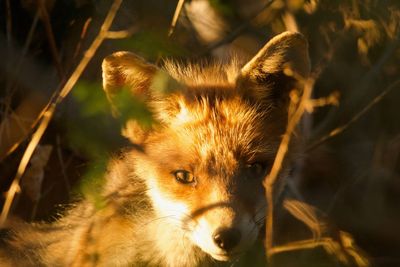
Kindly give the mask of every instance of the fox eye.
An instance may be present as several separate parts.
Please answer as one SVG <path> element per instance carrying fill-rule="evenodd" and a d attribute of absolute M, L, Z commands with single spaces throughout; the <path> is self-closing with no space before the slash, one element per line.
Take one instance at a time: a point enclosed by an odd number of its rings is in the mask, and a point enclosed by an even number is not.
<path fill-rule="evenodd" d="M 247 164 L 246 167 L 253 175 L 258 176 L 264 175 L 266 170 L 266 164 L 265 164 L 258 162 L 254 162 L 256 163 Z"/>
<path fill-rule="evenodd" d="M 184 184 L 190 184 L 195 182 L 195 178 L 192 173 L 189 172 L 185 170 L 178 170 L 174 172 L 173 171 L 173 176 L 174 174 L 176 180 L 181 183 Z"/>

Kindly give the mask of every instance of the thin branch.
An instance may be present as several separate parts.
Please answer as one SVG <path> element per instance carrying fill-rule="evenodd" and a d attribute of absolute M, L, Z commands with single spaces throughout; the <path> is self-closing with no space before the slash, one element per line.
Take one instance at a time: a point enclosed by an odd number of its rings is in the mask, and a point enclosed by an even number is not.
<path fill-rule="evenodd" d="M 32 136 L 32 138 L 28 145 L 20 162 L 17 173 L 9 189 L 6 193 L 6 199 L 0 217 L 0 227 L 3 226 L 7 218 L 14 198 L 16 194 L 20 189 L 19 185 L 21 178 L 24 173 L 34 151 L 45 131 L 53 115 L 57 105 L 67 96 L 79 78 L 101 44 L 107 36 L 108 31 L 123 0 L 114 0 L 112 5 L 101 27 L 100 31 L 76 68 L 54 101 L 49 104 L 41 115 L 41 120 L 37 129 Z"/>
<path fill-rule="evenodd" d="M 61 65 L 59 53 L 57 47 L 54 36 L 53 31 L 48 13 L 45 5 L 44 0 L 38 0 L 38 5 L 39 3 L 38 9 L 40 10 L 42 22 L 43 22 L 49 45 L 52 57 L 58 73 L 60 80 L 63 80 L 65 75 L 62 65 Z"/>
<path fill-rule="evenodd" d="M 46 129 L 54 112 L 55 104 L 53 104 L 45 113 L 41 122 L 28 145 L 26 149 L 18 167 L 17 173 L 9 189 L 6 193 L 6 198 L 2 210 L 0 217 L 0 227 L 3 226 L 7 218 L 9 212 L 16 193 L 20 191 L 20 187 L 19 184 L 22 177 L 30 160 L 30 159 Z"/>
<path fill-rule="evenodd" d="M 339 232 L 339 240 L 337 241 L 330 237 L 325 237 L 318 239 L 309 239 L 291 242 L 284 245 L 276 246 L 271 249 L 271 254 L 276 254 L 284 252 L 317 248 L 318 247 L 323 247 L 326 252 L 333 254 L 343 263 L 347 265 L 351 262 L 360 267 L 366 267 L 370 266 L 370 263 L 366 256 L 355 246 L 352 237 L 348 233 L 344 232 Z"/>
<path fill-rule="evenodd" d="M 315 108 L 320 107 L 328 106 L 329 105 L 338 106 L 339 104 L 339 99 L 340 93 L 337 91 L 333 91 L 329 96 L 316 99 L 312 99 L 307 103 L 306 110 L 310 113 L 312 113 L 313 112 Z"/>
<path fill-rule="evenodd" d="M 325 246 L 329 243 L 332 242 L 330 238 L 323 238 L 319 240 L 311 239 L 304 240 L 292 242 L 281 246 L 274 246 L 271 250 L 270 254 L 275 254 L 285 252 L 297 250 L 302 250 L 315 248 L 321 246 Z"/>
<path fill-rule="evenodd" d="M 377 96 L 367 105 L 357 113 L 346 123 L 332 130 L 327 134 L 323 136 L 317 141 L 309 146 L 306 150 L 306 152 L 308 152 L 314 149 L 323 143 L 332 138 L 343 132 L 350 126 L 357 121 L 364 115 L 373 107 L 378 103 L 394 89 L 400 86 L 400 80 L 397 80 L 385 89 L 382 93 Z"/>
<path fill-rule="evenodd" d="M 60 138 L 57 134 L 56 141 L 56 147 L 57 157 L 61 168 L 61 172 L 63 176 L 64 181 L 67 191 L 67 193 L 70 193 L 71 189 L 71 186 L 69 182 L 68 176 L 66 172 L 66 167 L 64 163 L 64 159 L 61 150 L 61 143 Z"/>
<path fill-rule="evenodd" d="M 63 100 L 69 93 L 83 72 L 89 62 L 90 61 L 101 44 L 107 37 L 108 31 L 123 0 L 115 0 L 109 11 L 105 20 L 102 25 L 99 33 L 89 48 L 85 53 L 81 61 L 62 89 L 56 101 L 57 104 Z"/>
<path fill-rule="evenodd" d="M 326 228 L 325 223 L 320 221 L 317 215 L 317 210 L 316 208 L 301 201 L 293 199 L 286 199 L 283 203 L 283 207 L 293 216 L 297 219 L 305 224 L 311 231 L 313 235 L 313 240 L 319 240 L 322 236 Z"/>
<path fill-rule="evenodd" d="M 393 58 L 393 54 L 395 53 L 397 48 L 400 44 L 400 31 L 398 31 L 393 41 L 386 45 L 383 50 L 385 51 L 380 57 L 377 61 L 367 73 L 361 78 L 361 82 L 359 84 L 355 89 L 351 91 L 346 101 L 341 104 L 344 108 L 341 109 L 341 113 L 345 112 L 350 106 L 353 107 L 360 102 L 360 98 L 355 96 L 356 92 L 369 92 L 370 87 L 373 81 L 381 71 L 388 61 Z M 317 137 L 324 132 L 329 129 L 329 127 L 337 116 L 338 115 L 332 112 L 324 120 L 314 131 L 314 137 Z M 345 27 L 339 34 L 334 43 L 333 47 L 338 47 L 339 40 L 343 40 L 343 36 L 346 36 L 347 31 Z M 331 53 L 333 56 L 333 48 Z"/>
<path fill-rule="evenodd" d="M 169 38 L 173 33 L 175 28 L 180 14 L 182 10 L 185 0 L 179 0 L 173 17 L 168 34 Z"/>
<path fill-rule="evenodd" d="M 6 122 L 6 116 L 10 113 L 11 107 L 10 105 L 11 101 L 13 95 L 16 82 L 14 78 L 13 80 L 7 81 L 6 90 L 4 113 L 4 118 L 2 122 L 0 124 L 0 142 L 2 138 L 2 137 L 8 126 Z M 25 57 L 28 50 L 33 39 L 33 37 L 39 18 L 39 10 L 37 10 L 31 26 L 28 33 L 22 52 L 15 67 L 17 73 L 19 72 L 22 66 Z M 14 149 L 18 147 L 19 144 L 14 144 L 9 150 L 9 151 L 13 151 Z M 6 155 L 10 154 L 6 151 Z"/>
<path fill-rule="evenodd" d="M 85 22 L 82 28 L 81 35 L 80 33 L 80 38 L 75 49 L 75 51 L 73 55 L 74 60 L 78 55 L 81 49 L 83 41 L 87 33 L 87 31 L 91 22 L 92 22 L 92 18 L 88 18 Z"/>
<path fill-rule="evenodd" d="M 298 102 L 294 101 L 295 97 L 291 97 L 290 105 L 293 110 L 293 106 L 297 106 L 292 115 L 290 116 L 285 134 L 284 134 L 276 155 L 270 172 L 267 176 L 264 181 L 264 185 L 266 190 L 266 195 L 268 207 L 267 213 L 266 226 L 266 253 L 269 259 L 272 255 L 273 241 L 273 217 L 274 213 L 273 208 L 273 189 L 276 182 L 283 163 L 284 158 L 288 150 L 291 136 L 294 131 L 296 126 L 300 120 L 303 114 L 306 110 L 307 103 L 310 99 L 315 79 L 309 79 L 303 82 L 304 88 L 301 98 Z"/>
<path fill-rule="evenodd" d="M 11 7 L 10 0 L 6 0 L 5 2 L 6 6 L 6 31 L 7 43 L 8 47 L 11 47 L 12 37 L 12 20 Z"/>
<path fill-rule="evenodd" d="M 136 26 L 134 26 L 126 30 L 116 31 L 108 31 L 107 34 L 107 39 L 123 39 L 131 36 L 136 32 L 138 31 L 138 27 Z"/>

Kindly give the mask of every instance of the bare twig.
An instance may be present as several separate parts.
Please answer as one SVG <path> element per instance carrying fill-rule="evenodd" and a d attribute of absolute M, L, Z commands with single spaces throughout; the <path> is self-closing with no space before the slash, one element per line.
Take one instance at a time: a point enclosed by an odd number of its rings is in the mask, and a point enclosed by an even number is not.
<path fill-rule="evenodd" d="M 178 19 L 183 7 L 185 0 L 179 0 L 173 17 L 168 34 L 168 36 L 171 36 L 173 33 L 177 23 Z"/>
<path fill-rule="evenodd" d="M 55 100 L 48 105 L 41 115 L 41 120 L 37 129 L 32 136 L 32 138 L 26 149 L 19 165 L 17 173 L 9 189 L 6 193 L 6 199 L 0 217 L 0 227 L 4 225 L 10 210 L 14 198 L 19 189 L 19 183 L 24 172 L 34 151 L 45 131 L 53 115 L 57 105 L 67 96 L 79 78 L 101 44 L 107 36 L 108 31 L 123 0 L 114 0 L 112 5 L 101 27 L 100 31 L 84 55 L 82 59 L 57 96 Z"/>
<path fill-rule="evenodd" d="M 312 99 L 307 103 L 306 110 L 311 114 L 316 107 L 321 107 L 329 105 L 338 106 L 339 104 L 339 99 L 340 93 L 337 91 L 333 91 L 329 96 L 316 99 Z"/>
<path fill-rule="evenodd" d="M 306 150 L 307 152 L 312 150 L 328 140 L 336 136 L 344 131 L 355 122 L 358 120 L 385 97 L 389 93 L 394 89 L 399 87 L 400 85 L 400 80 L 397 80 L 385 89 L 382 93 L 377 96 L 367 105 L 357 113 L 346 123 L 332 130 L 327 134 L 323 136 L 317 141 L 309 146 Z"/>
<path fill-rule="evenodd" d="M 56 101 L 58 103 L 62 101 L 69 93 L 93 56 L 101 44 L 107 37 L 108 31 L 121 4 L 123 0 L 115 0 L 109 11 L 105 20 L 102 25 L 99 33 L 89 48 L 85 53 L 81 61 L 62 89 Z"/>
<path fill-rule="evenodd" d="M 285 134 L 284 134 L 276 155 L 270 172 L 264 181 L 264 185 L 266 189 L 266 195 L 268 206 L 266 224 L 266 252 L 269 259 L 272 255 L 271 250 L 273 247 L 273 213 L 274 215 L 273 206 L 273 191 L 274 185 L 278 179 L 278 175 L 281 169 L 285 155 L 288 150 L 291 136 L 303 114 L 306 110 L 306 104 L 310 99 L 314 81 L 313 79 L 309 79 L 304 82 L 304 89 L 300 100 L 297 104 L 291 97 L 291 105 L 293 110 L 293 104 L 298 106 L 290 117 L 288 122 Z"/>
<path fill-rule="evenodd" d="M 314 248 L 321 246 L 325 246 L 331 242 L 331 238 L 321 238 L 320 240 L 310 239 L 298 241 L 296 241 L 280 246 L 275 246 L 271 248 L 271 253 L 274 254 L 290 251 L 297 250 L 311 249 Z"/>
<path fill-rule="evenodd" d="M 18 167 L 17 173 L 7 192 L 6 193 L 6 197 L 0 217 L 0 227 L 4 224 L 6 220 L 14 198 L 16 193 L 20 191 L 20 187 L 19 184 L 22 176 L 25 170 L 34 151 L 46 129 L 53 114 L 56 105 L 52 104 L 49 109 L 45 111 L 43 118 L 38 128 L 34 134 L 26 149 Z"/>
<path fill-rule="evenodd" d="M 354 241 L 348 233 L 344 232 L 340 232 L 340 240 L 337 241 L 330 237 L 324 237 L 318 240 L 314 239 L 309 239 L 291 242 L 287 244 L 271 248 L 271 253 L 274 254 L 291 251 L 300 250 L 311 249 L 319 247 L 323 247 L 328 253 L 333 254 L 342 262 L 349 265 L 351 261 L 356 264 L 356 266 L 362 267 L 366 267 L 370 266 L 369 260 L 365 257 L 361 251 L 354 245 Z"/>
<path fill-rule="evenodd" d="M 323 222 L 320 221 L 317 215 L 317 210 L 316 208 L 301 201 L 293 199 L 286 199 L 283 203 L 284 208 L 292 215 L 297 219 L 307 225 L 311 231 L 313 235 L 313 240 L 318 240 L 321 238 L 326 227 Z"/>
<path fill-rule="evenodd" d="M 39 3 L 38 10 L 39 8 L 41 14 L 41 18 L 43 22 L 49 45 L 52 57 L 58 73 L 60 80 L 63 80 L 65 75 L 63 68 L 61 64 L 59 55 L 52 28 L 49 16 L 45 5 L 44 0 L 38 0 L 38 5 Z"/>
<path fill-rule="evenodd" d="M 126 30 L 116 31 L 108 31 L 107 34 L 107 39 L 121 39 L 126 38 L 132 36 L 136 31 L 137 33 L 138 28 L 136 25 Z"/>
<path fill-rule="evenodd" d="M 290 213 L 308 226 L 313 233 L 313 239 L 297 241 L 281 246 L 274 246 L 273 242 L 274 238 L 273 234 L 274 202 L 274 186 L 279 178 L 279 173 L 283 165 L 284 158 L 289 148 L 290 140 L 293 133 L 297 125 L 304 113 L 313 109 L 313 105 L 320 106 L 324 103 L 336 103 L 337 97 L 334 95 L 322 101 L 311 100 L 311 94 L 314 83 L 320 72 L 318 70 L 306 81 L 299 80 L 305 86 L 300 99 L 292 90 L 289 108 L 289 118 L 286 130 L 279 147 L 272 167 L 270 172 L 264 181 L 268 206 L 266 220 L 266 253 L 269 261 L 274 254 L 289 251 L 304 249 L 309 249 L 321 246 L 328 252 L 336 256 L 336 258 L 345 263 L 349 263 L 350 258 L 359 266 L 369 266 L 369 262 L 360 250 L 354 244 L 352 237 L 348 234 L 344 232 L 340 232 L 340 240 L 337 241 L 330 237 L 322 236 L 325 231 L 325 222 L 318 219 L 315 212 L 312 207 L 302 203 L 293 202 L 287 202 L 284 204 Z M 383 93 L 375 99 L 374 103 L 367 106 L 366 109 L 368 109 L 383 97 Z M 400 83 L 398 80 L 391 88 Z"/>
<path fill-rule="evenodd" d="M 33 39 L 33 37 L 39 18 L 39 10 L 37 10 L 31 26 L 28 33 L 22 52 L 15 67 L 17 74 L 20 70 L 22 65 L 26 54 L 28 50 Z M 5 117 L 9 114 L 11 109 L 10 105 L 12 97 L 14 92 L 15 86 L 16 81 L 14 79 L 12 80 L 7 82 L 6 92 L 7 92 L 4 103 L 5 103 L 4 112 L 4 117 Z M 8 129 L 8 124 L 6 119 L 2 119 L 4 120 L 0 123 L 0 142 L 1 140 L 3 135 Z M 19 143 L 17 144 L 12 145 L 9 151 L 12 151 L 18 147 Z M 5 154 L 7 155 L 10 153 L 8 152 Z"/>
<path fill-rule="evenodd" d="M 346 100 L 342 102 L 342 106 L 341 113 L 346 112 L 350 106 L 353 107 L 360 103 L 360 98 L 355 96 L 356 92 L 367 92 L 363 95 L 367 97 L 372 97 L 370 87 L 373 81 L 381 71 L 388 61 L 393 58 L 393 55 L 396 51 L 400 44 L 400 31 L 398 31 L 393 41 L 386 45 L 386 47 L 382 50 L 385 51 L 367 73 L 361 78 L 361 82 L 359 84 L 355 89 L 351 91 Z M 331 112 L 317 128 L 318 129 L 314 129 L 314 137 L 317 137 L 321 135 L 329 129 L 337 115 L 338 114 Z M 332 57 L 334 50 L 333 48 L 338 47 L 339 41 L 343 40 L 347 32 L 345 27 L 345 29 L 341 30 L 332 47 L 330 54 L 329 59 Z"/>
<path fill-rule="evenodd" d="M 69 181 L 68 176 L 66 172 L 66 167 L 64 163 L 64 159 L 61 150 L 61 143 L 60 138 L 57 134 L 56 142 L 57 146 L 56 147 L 57 156 L 61 167 L 61 171 L 63 176 L 65 185 L 68 193 L 70 192 L 71 187 Z"/>
<path fill-rule="evenodd" d="M 6 6 L 6 30 L 7 44 L 10 48 L 11 45 L 12 37 L 12 18 L 11 9 L 10 0 L 6 0 L 5 2 Z"/>
<path fill-rule="evenodd" d="M 87 33 L 87 31 L 91 22 L 92 22 L 92 18 L 88 18 L 85 22 L 82 28 L 81 35 L 80 33 L 80 38 L 75 49 L 75 51 L 73 55 L 73 58 L 76 58 L 80 52 L 82 45 L 84 39 Z"/>

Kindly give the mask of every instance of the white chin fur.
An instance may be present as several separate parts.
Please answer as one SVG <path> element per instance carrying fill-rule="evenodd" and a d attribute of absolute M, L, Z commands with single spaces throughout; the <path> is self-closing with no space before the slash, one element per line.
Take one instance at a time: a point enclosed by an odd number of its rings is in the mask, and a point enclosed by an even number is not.
<path fill-rule="evenodd" d="M 248 214 L 243 214 L 240 219 L 240 223 L 236 223 L 236 227 L 240 229 L 243 238 L 235 249 L 231 253 L 227 254 L 213 243 L 212 235 L 215 230 L 221 227 L 232 226 L 232 221 L 227 220 L 221 225 L 212 225 L 207 221 L 205 217 L 199 216 L 196 221 L 189 222 L 188 228 L 192 230 L 189 235 L 193 244 L 216 260 L 221 261 L 228 261 L 236 258 L 239 252 L 245 251 L 253 245 L 258 235 L 258 228 Z M 175 224 L 179 227 L 186 220 L 190 210 L 186 204 L 172 200 L 160 191 L 156 183 L 152 182 L 149 182 L 149 189 L 148 193 L 153 201 L 154 207 L 160 216 L 170 217 L 171 219 L 169 223 Z M 221 214 L 221 218 L 228 218 L 227 214 Z"/>
<path fill-rule="evenodd" d="M 212 239 L 212 234 L 214 230 L 219 228 L 224 226 L 223 225 L 219 226 L 210 225 L 205 218 L 198 219 L 196 224 L 192 231 L 191 236 L 192 242 L 202 249 L 206 253 L 213 257 L 215 259 L 219 261 L 228 261 L 234 259 L 241 252 L 245 251 L 253 245 L 258 235 L 258 229 L 254 223 L 255 222 L 250 221 L 248 217 L 244 216 L 241 222 L 237 227 L 239 228 L 242 233 L 243 238 L 235 249 L 228 254 L 215 245 Z"/>
<path fill-rule="evenodd" d="M 149 188 L 148 193 L 153 203 L 154 208 L 160 216 L 166 216 L 166 217 L 170 216 L 172 220 L 176 222 L 183 221 L 186 215 L 189 214 L 189 210 L 188 206 L 184 203 L 172 200 L 163 195 L 154 182 L 149 182 Z"/>
<path fill-rule="evenodd" d="M 215 259 L 215 260 L 222 261 L 229 261 L 233 259 L 233 258 L 228 255 L 216 254 L 211 254 L 209 255 Z"/>

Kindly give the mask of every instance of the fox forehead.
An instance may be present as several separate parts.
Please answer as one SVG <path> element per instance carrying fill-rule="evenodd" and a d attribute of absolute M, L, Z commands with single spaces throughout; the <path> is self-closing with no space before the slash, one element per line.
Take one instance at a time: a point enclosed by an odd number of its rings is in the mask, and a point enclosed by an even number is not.
<path fill-rule="evenodd" d="M 237 78 L 240 72 L 241 64 L 237 58 L 233 58 L 224 63 L 218 62 L 182 65 L 172 61 L 165 61 L 164 70 L 184 86 L 176 94 L 160 105 L 166 108 L 167 112 L 171 110 L 171 103 L 176 107 L 171 116 L 165 116 L 165 112 L 157 112 L 159 118 L 174 134 L 178 140 L 187 141 L 187 147 L 193 147 L 202 161 L 218 159 L 218 155 L 225 158 L 230 155 L 234 158 L 243 158 L 250 161 L 259 155 L 266 157 L 273 156 L 275 148 L 282 133 L 281 125 L 285 118 L 281 118 L 278 109 L 283 108 L 276 106 L 274 102 L 254 98 L 252 86 L 243 87 L 237 83 Z"/>
<path fill-rule="evenodd" d="M 174 61 L 168 59 L 164 60 L 163 69 L 168 73 L 175 79 L 189 86 L 208 85 L 216 85 L 223 87 L 235 84 L 236 79 L 240 71 L 242 64 L 241 60 L 234 56 L 226 62 L 205 62 L 207 61 L 193 63 L 187 62 L 184 64 Z"/>
<path fill-rule="evenodd" d="M 269 115 L 269 109 L 256 103 L 245 99 L 237 93 L 235 88 L 188 88 L 195 94 L 189 97 L 180 95 L 174 99 L 179 105 L 179 111 L 176 115 L 164 122 L 164 127 L 152 134 L 148 141 L 149 146 L 162 155 L 163 166 L 174 165 L 175 170 L 180 165 L 185 168 L 189 165 L 195 165 L 197 169 L 206 169 L 210 172 L 217 170 L 233 171 L 242 162 L 250 162 L 256 160 L 262 160 L 272 157 L 278 143 L 279 135 L 275 135 L 274 123 L 268 124 Z"/>

